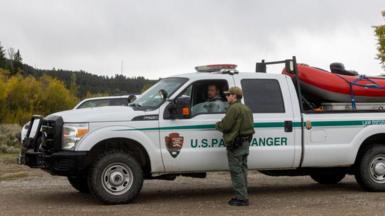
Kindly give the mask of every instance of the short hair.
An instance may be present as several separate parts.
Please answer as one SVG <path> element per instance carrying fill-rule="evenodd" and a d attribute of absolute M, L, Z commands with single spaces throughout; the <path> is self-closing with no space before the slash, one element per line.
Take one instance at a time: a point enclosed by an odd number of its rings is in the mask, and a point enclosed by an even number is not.
<path fill-rule="evenodd" d="M 208 88 L 211 86 L 215 86 L 216 90 L 220 90 L 218 86 L 216 86 L 218 85 L 213 83 L 211 84 L 210 85 L 209 83 Z"/>
<path fill-rule="evenodd" d="M 241 100 L 242 98 L 242 96 L 240 95 L 236 95 L 237 100 Z"/>

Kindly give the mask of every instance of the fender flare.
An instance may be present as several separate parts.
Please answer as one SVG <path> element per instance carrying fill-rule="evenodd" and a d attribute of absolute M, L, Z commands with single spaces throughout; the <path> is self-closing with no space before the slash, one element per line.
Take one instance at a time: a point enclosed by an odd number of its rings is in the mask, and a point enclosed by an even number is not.
<path fill-rule="evenodd" d="M 352 147 L 354 150 L 354 154 L 351 156 L 354 156 L 353 161 L 353 163 L 356 159 L 358 155 L 359 151 L 361 147 L 367 139 L 375 135 L 382 134 L 384 134 L 385 136 L 385 125 L 369 125 L 365 127 L 354 137 L 354 138 L 352 142 Z"/>

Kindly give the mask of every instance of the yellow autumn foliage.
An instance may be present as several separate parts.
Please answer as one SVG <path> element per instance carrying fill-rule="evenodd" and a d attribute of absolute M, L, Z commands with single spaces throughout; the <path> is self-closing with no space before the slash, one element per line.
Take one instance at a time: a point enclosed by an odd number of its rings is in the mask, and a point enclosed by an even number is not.
<path fill-rule="evenodd" d="M 27 76 L 25 77 L 20 75 L 10 76 L 6 70 L 0 69 L 0 123 L 16 123 L 23 124 L 29 120 L 33 114 L 47 115 L 48 114 L 64 110 L 71 109 L 76 104 L 78 100 L 65 86 L 61 81 L 52 78 L 47 75 L 37 79 L 31 76 Z"/>

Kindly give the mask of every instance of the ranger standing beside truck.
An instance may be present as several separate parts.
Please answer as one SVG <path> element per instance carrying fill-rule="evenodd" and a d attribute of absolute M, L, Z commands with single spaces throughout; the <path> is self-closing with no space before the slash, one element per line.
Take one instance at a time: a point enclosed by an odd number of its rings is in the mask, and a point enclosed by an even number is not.
<path fill-rule="evenodd" d="M 230 200 L 227 204 L 237 206 L 248 206 L 249 204 L 247 192 L 247 159 L 249 152 L 249 145 L 254 133 L 253 124 L 253 115 L 250 109 L 239 101 L 242 99 L 242 90 L 237 87 L 233 87 L 229 89 L 229 91 L 225 92 L 227 100 L 230 106 L 227 111 L 225 116 L 221 121 L 216 123 L 216 129 L 223 132 L 224 140 L 227 151 L 228 160 L 233 188 L 235 192 L 235 197 Z"/>

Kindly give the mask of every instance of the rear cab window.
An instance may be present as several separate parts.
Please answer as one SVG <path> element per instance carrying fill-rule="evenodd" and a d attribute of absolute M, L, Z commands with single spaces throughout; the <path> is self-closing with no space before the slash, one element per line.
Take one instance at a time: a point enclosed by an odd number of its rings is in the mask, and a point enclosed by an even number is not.
<path fill-rule="evenodd" d="M 274 79 L 241 79 L 241 86 L 243 90 L 244 97 L 244 101 L 247 106 L 249 106 L 253 113 L 285 113 L 285 107 L 281 88 L 278 80 Z"/>

